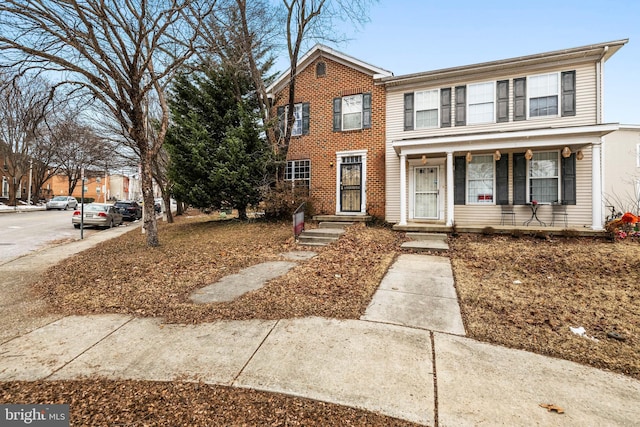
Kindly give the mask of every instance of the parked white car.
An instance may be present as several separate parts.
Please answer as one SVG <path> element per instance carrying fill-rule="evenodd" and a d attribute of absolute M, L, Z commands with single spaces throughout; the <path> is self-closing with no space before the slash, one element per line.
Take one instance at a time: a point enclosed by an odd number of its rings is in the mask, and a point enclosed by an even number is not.
<path fill-rule="evenodd" d="M 56 196 L 49 200 L 46 204 L 46 210 L 55 209 L 61 210 L 74 209 L 78 206 L 78 202 L 76 198 L 71 196 Z"/>

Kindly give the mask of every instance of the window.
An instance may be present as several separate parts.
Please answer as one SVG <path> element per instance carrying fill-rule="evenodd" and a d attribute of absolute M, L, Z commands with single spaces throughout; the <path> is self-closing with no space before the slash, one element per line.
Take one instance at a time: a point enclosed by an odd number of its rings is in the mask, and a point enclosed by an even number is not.
<path fill-rule="evenodd" d="M 362 95 L 353 95 L 342 98 L 342 112 L 343 130 L 347 130 L 360 129 L 362 126 Z"/>
<path fill-rule="evenodd" d="M 529 202 L 536 201 L 539 203 L 555 203 L 559 201 L 559 165 L 560 163 L 558 150 L 551 152 L 542 152 L 534 153 L 533 157 L 529 162 Z"/>
<path fill-rule="evenodd" d="M 467 89 L 468 109 L 468 115 L 467 119 L 469 124 L 490 123 L 494 121 L 495 115 L 494 110 L 495 90 L 495 86 L 494 82 L 488 82 L 484 83 L 470 84 Z"/>
<path fill-rule="evenodd" d="M 439 122 L 438 111 L 440 102 L 439 97 L 439 90 L 432 90 L 415 92 L 415 119 L 416 129 L 438 127 Z"/>
<path fill-rule="evenodd" d="M 287 167 L 285 173 L 285 181 L 291 181 L 294 187 L 310 188 L 310 160 L 297 160 L 293 161 L 287 161 Z"/>
<path fill-rule="evenodd" d="M 96 186 L 96 194 L 100 194 L 100 186 Z"/>
<path fill-rule="evenodd" d="M 293 111 L 294 121 L 291 136 L 296 136 L 307 135 L 309 132 L 309 103 L 298 103 L 294 105 L 294 113 Z M 288 111 L 288 105 L 278 107 L 279 129 L 281 134 L 285 133 L 287 125 L 285 113 Z"/>
<path fill-rule="evenodd" d="M 558 116 L 558 110 L 559 76 L 557 72 L 551 74 L 547 74 L 532 76 L 528 77 L 528 83 L 529 117 Z"/>
<path fill-rule="evenodd" d="M 467 166 L 467 203 L 472 204 L 493 204 L 494 172 L 494 164 L 493 155 L 479 155 L 473 157 Z"/>
<path fill-rule="evenodd" d="M 343 131 L 365 129 L 371 127 L 371 93 L 365 93 L 363 94 L 352 95 L 339 98 L 334 98 L 333 103 L 333 131 Z"/>

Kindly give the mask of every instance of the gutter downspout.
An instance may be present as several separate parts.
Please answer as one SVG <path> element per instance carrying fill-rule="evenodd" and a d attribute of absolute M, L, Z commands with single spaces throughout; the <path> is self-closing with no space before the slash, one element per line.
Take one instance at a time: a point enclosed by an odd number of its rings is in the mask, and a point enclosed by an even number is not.
<path fill-rule="evenodd" d="M 600 188 L 599 195 L 596 193 L 592 194 L 592 216 L 593 222 L 592 227 L 595 231 L 602 229 L 603 222 L 603 202 L 605 187 L 605 153 L 606 149 L 605 138 L 601 136 L 599 147 L 592 146 L 592 155 L 596 155 L 597 152 L 600 156 L 599 163 L 600 169 L 597 177 L 600 179 Z M 603 47 L 603 51 L 596 63 L 596 82 L 597 86 L 596 91 L 597 110 L 596 119 L 597 124 L 602 124 L 604 121 L 604 59 L 609 49 L 609 45 Z M 593 190 L 598 188 L 594 181 Z M 592 159 L 594 169 L 596 159 Z M 592 179 L 597 178 L 593 174 Z M 595 170 L 591 171 L 595 174 Z"/>

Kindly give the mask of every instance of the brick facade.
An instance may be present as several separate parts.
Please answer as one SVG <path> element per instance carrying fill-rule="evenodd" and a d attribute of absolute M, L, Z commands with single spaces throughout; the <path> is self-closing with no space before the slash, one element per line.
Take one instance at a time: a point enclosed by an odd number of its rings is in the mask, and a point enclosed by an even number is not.
<path fill-rule="evenodd" d="M 309 133 L 302 136 L 292 136 L 286 160 L 310 160 L 310 193 L 315 214 L 336 214 L 337 190 L 336 182 L 338 174 L 337 152 L 366 150 L 366 180 L 363 184 L 366 201 L 366 214 L 383 218 L 385 211 L 385 132 L 386 102 L 385 88 L 381 85 L 374 85 L 373 75 L 336 61 L 326 56 L 319 55 L 299 72 L 296 83 L 295 103 L 309 103 Z M 366 93 L 371 93 L 371 128 L 346 131 L 333 131 L 333 100 L 340 97 Z M 275 94 L 274 115 L 278 107 L 288 104 L 288 87 L 286 86 Z M 320 62 L 325 62 L 325 76 L 316 76 L 316 65 Z"/>

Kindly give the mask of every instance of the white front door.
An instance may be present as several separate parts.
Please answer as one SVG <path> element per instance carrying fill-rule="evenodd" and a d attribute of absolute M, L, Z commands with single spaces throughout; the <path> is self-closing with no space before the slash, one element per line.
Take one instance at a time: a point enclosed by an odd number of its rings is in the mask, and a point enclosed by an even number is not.
<path fill-rule="evenodd" d="M 414 213 L 413 217 L 417 219 L 439 219 L 439 166 L 414 167 Z"/>

